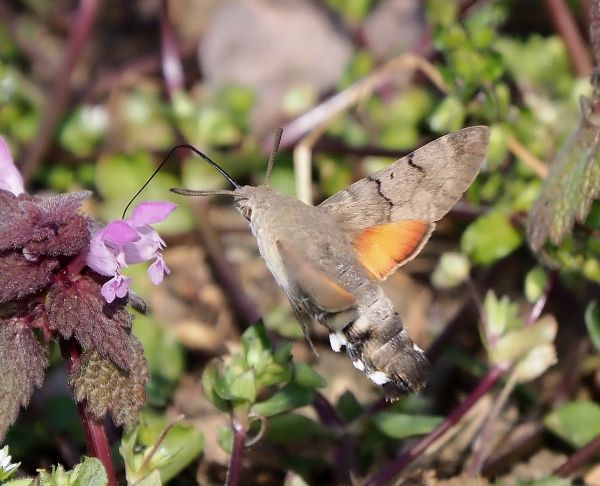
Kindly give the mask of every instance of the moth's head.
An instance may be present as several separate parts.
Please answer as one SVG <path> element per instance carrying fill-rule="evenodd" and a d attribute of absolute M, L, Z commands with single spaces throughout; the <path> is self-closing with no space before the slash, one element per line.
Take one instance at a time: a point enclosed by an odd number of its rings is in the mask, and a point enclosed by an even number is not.
<path fill-rule="evenodd" d="M 251 224 L 256 214 L 261 212 L 261 210 L 270 206 L 269 202 L 276 193 L 269 186 L 270 177 L 281 139 L 282 133 L 282 129 L 278 129 L 273 142 L 273 147 L 267 165 L 267 170 L 265 180 L 265 184 L 260 186 L 241 186 L 230 177 L 223 169 L 201 152 L 196 152 L 202 157 L 211 165 L 217 169 L 234 187 L 234 190 L 197 191 L 179 188 L 172 188 L 171 191 L 181 195 L 196 196 L 225 195 L 233 197 L 234 206 Z"/>
<path fill-rule="evenodd" d="M 269 201 L 276 195 L 276 191 L 267 186 L 262 185 L 260 186 L 244 186 L 237 188 L 233 191 L 234 206 L 247 221 L 252 223 L 255 217 L 263 212 L 270 207 Z"/>

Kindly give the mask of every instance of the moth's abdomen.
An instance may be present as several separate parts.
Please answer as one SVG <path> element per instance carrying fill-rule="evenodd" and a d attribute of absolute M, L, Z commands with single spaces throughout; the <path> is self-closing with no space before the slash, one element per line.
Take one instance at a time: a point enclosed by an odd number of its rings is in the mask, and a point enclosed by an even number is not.
<path fill-rule="evenodd" d="M 330 336 L 332 348 L 337 351 L 344 344 L 348 355 L 352 360 L 355 367 L 365 372 L 372 381 L 383 388 L 387 399 L 394 400 L 419 390 L 426 384 L 430 369 L 430 365 L 422 350 L 413 343 L 403 326 L 399 315 L 395 312 L 381 320 L 374 322 L 362 315 L 347 326 L 341 331 Z"/>

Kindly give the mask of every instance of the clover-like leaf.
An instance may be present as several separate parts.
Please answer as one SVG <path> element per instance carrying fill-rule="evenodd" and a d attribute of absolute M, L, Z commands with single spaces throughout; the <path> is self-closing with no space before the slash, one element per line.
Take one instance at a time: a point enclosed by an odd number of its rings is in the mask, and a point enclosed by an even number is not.
<path fill-rule="evenodd" d="M 126 371 L 118 366 L 111 360 L 104 357 L 96 350 L 86 351 L 82 356 L 81 363 L 70 378 L 70 383 L 74 390 L 77 401 L 87 400 L 87 405 L 93 415 L 97 418 L 102 418 L 109 410 L 115 423 L 119 425 L 130 426 L 136 419 L 140 409 L 144 405 L 146 396 L 146 386 L 149 377 L 147 365 L 142 346 L 136 338 L 132 337 L 130 341 L 132 359 L 130 369 Z"/>
<path fill-rule="evenodd" d="M 27 405 L 34 388 L 42 385 L 45 369 L 48 365 L 46 350 L 38 341 L 31 330 L 23 325 L 18 319 L 0 320 L 0 369 L 2 369 L 2 379 L 0 379 L 0 442 L 2 441 L 7 430 L 16 418 L 20 407 Z"/>
<path fill-rule="evenodd" d="M 539 251 L 547 240 L 556 245 L 560 244 L 575 222 L 583 222 L 589 213 L 592 203 L 600 194 L 600 127 L 591 119 L 593 111 L 592 105 L 599 100 L 583 99 L 582 104 L 582 114 L 580 123 L 558 153 L 553 161 L 548 175 L 544 182 L 541 193 L 530 211 L 527 223 L 527 234 L 530 245 L 534 251 Z"/>
<path fill-rule="evenodd" d="M 471 257 L 474 262 L 485 265 L 490 264 L 508 255 L 521 245 L 522 241 L 521 234 L 515 229 L 506 215 L 499 212 L 491 212 L 480 217 L 468 226 L 461 239 L 461 247 L 462 251 Z"/>
<path fill-rule="evenodd" d="M 551 432 L 566 441 L 574 447 L 578 448 L 582 447 L 600 434 L 600 405 L 592 401 L 586 400 L 579 400 L 566 403 L 551 411 L 544 419 L 545 424 Z"/>
<path fill-rule="evenodd" d="M 74 336 L 86 351 L 95 349 L 103 356 L 108 358 L 125 370 L 129 369 L 131 358 L 131 341 L 129 331 L 131 323 L 131 317 L 125 308 L 123 301 L 116 301 L 108 305 L 100 293 L 101 285 L 94 280 L 85 276 L 73 279 L 64 279 L 52 285 L 47 300 L 48 321 L 51 328 L 58 331 L 66 340 Z"/>
<path fill-rule="evenodd" d="M 59 265 L 58 261 L 53 258 L 43 258 L 38 261 L 30 261 L 25 258 L 21 251 L 17 250 L 0 252 L 0 303 L 4 303 L 9 301 L 23 298 L 33 294 L 42 290 L 50 284 L 51 278 L 53 273 Z"/>

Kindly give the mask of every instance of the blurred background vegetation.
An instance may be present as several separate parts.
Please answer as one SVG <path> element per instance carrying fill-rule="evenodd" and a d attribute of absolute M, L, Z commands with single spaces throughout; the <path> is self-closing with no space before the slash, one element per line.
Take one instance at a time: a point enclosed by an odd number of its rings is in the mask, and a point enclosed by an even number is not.
<path fill-rule="evenodd" d="M 572 484 L 600 485 L 600 404 L 600 315 L 594 303 L 600 281 L 600 205 L 593 203 L 600 188 L 595 86 L 590 82 L 598 40 L 587 36 L 594 19 L 592 1 L 303 0 L 141 0 L 134 2 L 11 0 L 0 3 L 0 134 L 7 140 L 32 192 L 67 192 L 87 188 L 96 193 L 86 212 L 104 221 L 117 218 L 172 145 L 192 144 L 223 166 L 242 185 L 262 182 L 272 135 L 279 125 L 285 129 L 271 184 L 283 192 L 320 201 L 432 139 L 465 126 L 481 124 L 491 126 L 489 154 L 480 176 L 439 227 L 422 254 L 385 284 L 413 337 L 435 363 L 427 391 L 385 408 L 376 389 L 344 357 L 330 352 L 325 329 L 312 329 L 320 358 L 313 356 L 288 305 L 260 258 L 245 221 L 224 201 L 186 200 L 167 191 L 173 186 L 201 189 L 226 188 L 228 181 L 191 153 L 180 149 L 142 194 L 140 198 L 173 200 L 180 206 L 159 229 L 168 246 L 165 256 L 172 273 L 162 287 L 135 287 L 153 311 L 147 316 L 137 315 L 133 329 L 144 345 L 152 375 L 142 425 L 119 441 L 119 430 L 112 429 L 117 465 L 126 466 L 130 485 L 156 472 L 174 484 L 219 484 L 224 481 L 232 440 L 229 411 L 251 413 L 250 431 L 259 439 L 244 455 L 242 484 L 342 484 L 371 475 L 374 484 L 384 484 L 376 474 L 415 440 L 454 416 L 459 425 L 408 469 L 401 467 L 405 484 L 466 484 L 467 478 L 483 474 L 480 484 Z M 84 439 L 57 354 L 50 377 L 10 432 L 6 442 L 23 475 L 59 462 L 69 469 L 79 463 Z M 172 428 L 151 461 L 142 461 L 166 424 L 182 413 L 186 418 Z M 481 383 L 487 386 L 462 414 L 453 415 L 464 398 Z M 572 455 L 581 448 L 588 452 L 583 461 Z M 265 325 L 246 329 L 262 315 Z M 591 99 L 581 111 L 580 96 Z M 224 356 L 224 366 L 211 360 Z"/>

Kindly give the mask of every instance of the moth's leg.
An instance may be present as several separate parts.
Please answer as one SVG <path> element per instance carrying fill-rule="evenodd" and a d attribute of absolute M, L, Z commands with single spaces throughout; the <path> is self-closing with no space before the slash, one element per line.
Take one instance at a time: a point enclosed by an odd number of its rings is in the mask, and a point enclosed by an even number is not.
<path fill-rule="evenodd" d="M 311 339 L 309 327 L 312 322 L 312 320 L 308 314 L 303 310 L 297 302 L 288 297 L 288 299 L 296 317 L 300 325 L 304 335 L 309 345 L 315 356 L 319 357 L 319 356 Z"/>

